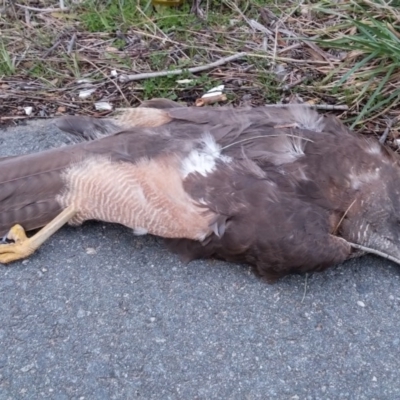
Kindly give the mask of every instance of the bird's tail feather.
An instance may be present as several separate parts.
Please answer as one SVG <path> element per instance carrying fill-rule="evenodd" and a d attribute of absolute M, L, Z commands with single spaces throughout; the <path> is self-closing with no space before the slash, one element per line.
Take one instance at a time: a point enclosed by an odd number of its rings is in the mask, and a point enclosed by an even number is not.
<path fill-rule="evenodd" d="M 14 224 L 20 224 L 27 231 L 39 228 L 51 221 L 62 209 L 56 198 L 64 186 L 62 175 L 63 170 L 69 166 L 77 156 L 77 152 L 70 151 L 60 148 L 38 153 L 0 159 L 0 236 L 4 236 Z"/>

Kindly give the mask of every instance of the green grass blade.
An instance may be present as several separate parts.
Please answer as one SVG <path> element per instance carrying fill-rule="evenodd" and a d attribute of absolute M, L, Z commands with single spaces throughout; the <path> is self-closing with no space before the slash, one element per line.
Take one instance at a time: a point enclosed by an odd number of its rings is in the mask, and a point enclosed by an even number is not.
<path fill-rule="evenodd" d="M 358 70 L 366 64 L 371 60 L 377 56 L 377 54 L 375 53 L 373 53 L 354 65 L 340 80 L 336 86 L 339 86 L 343 84 L 354 72 Z"/>
<path fill-rule="evenodd" d="M 384 86 L 388 81 L 393 73 L 396 66 L 392 65 L 387 72 L 387 73 L 378 86 L 372 95 L 369 99 L 367 103 L 363 108 L 361 112 L 357 117 L 355 121 L 350 128 L 354 128 L 360 121 L 364 116 L 370 109 L 371 106 L 375 100 L 377 96 L 381 93 L 382 89 Z M 388 101 L 387 99 L 386 102 Z"/>

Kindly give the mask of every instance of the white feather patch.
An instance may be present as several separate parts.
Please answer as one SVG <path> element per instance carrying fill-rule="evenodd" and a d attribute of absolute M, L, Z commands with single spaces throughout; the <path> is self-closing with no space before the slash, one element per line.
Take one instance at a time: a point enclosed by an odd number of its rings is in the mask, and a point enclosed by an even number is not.
<path fill-rule="evenodd" d="M 290 136 L 285 134 L 282 134 L 271 143 L 271 152 L 265 152 L 265 157 L 267 160 L 275 165 L 281 165 L 294 162 L 301 157 L 305 155 L 304 149 L 307 142 L 304 138 L 300 136 L 296 137 L 294 135 Z"/>
<path fill-rule="evenodd" d="M 323 116 L 314 110 L 309 107 L 299 106 L 300 107 L 292 106 L 289 108 L 299 128 L 304 129 L 310 130 L 318 132 L 322 132 L 325 126 L 323 120 Z"/>
<path fill-rule="evenodd" d="M 290 153 L 294 160 L 304 155 L 304 150 L 306 142 L 306 140 L 305 139 L 301 137 L 287 136 L 288 141 L 287 142 L 287 152 Z"/>
<path fill-rule="evenodd" d="M 377 168 L 378 169 L 368 171 L 366 172 L 358 173 L 358 174 L 353 172 L 353 171 L 349 173 L 349 178 L 351 183 L 351 187 L 356 190 L 360 189 L 364 184 L 371 182 L 375 180 L 379 179 L 380 175 L 379 172 L 381 171 Z"/>
<path fill-rule="evenodd" d="M 365 148 L 368 153 L 372 155 L 380 155 L 382 150 L 380 143 L 369 141 L 368 142 Z"/>
<path fill-rule="evenodd" d="M 219 160 L 227 163 L 231 161 L 230 157 L 221 154 L 221 149 L 211 134 L 204 134 L 200 141 L 200 147 L 192 150 L 187 157 L 182 160 L 181 165 L 181 169 L 184 179 L 191 173 L 198 173 L 204 176 L 214 171 L 216 166 L 216 161 Z"/>

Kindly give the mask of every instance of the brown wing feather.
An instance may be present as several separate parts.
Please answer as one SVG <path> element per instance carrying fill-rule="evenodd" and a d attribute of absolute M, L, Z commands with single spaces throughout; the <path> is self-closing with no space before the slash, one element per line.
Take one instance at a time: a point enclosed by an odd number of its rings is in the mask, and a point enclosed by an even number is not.
<path fill-rule="evenodd" d="M 222 235 L 214 234 L 202 243 L 185 239 L 167 240 L 168 248 L 181 255 L 185 262 L 197 258 L 216 257 L 227 261 L 248 263 L 256 267 L 258 273 L 271 281 L 290 273 L 323 269 L 343 261 L 349 256 L 351 249 L 349 245 L 331 235 L 330 214 L 328 209 L 298 197 L 295 187 L 284 183 L 277 188 L 274 170 L 267 171 L 268 178 L 261 178 L 251 174 L 241 168 L 229 167 L 219 169 L 205 179 L 197 175 L 187 179 L 186 188 L 195 199 L 202 200 L 212 211 L 224 216 Z"/>
<path fill-rule="evenodd" d="M 60 212 L 60 207 L 55 198 L 63 186 L 60 176 L 60 171 L 70 164 L 73 154 L 67 150 L 50 150 L 45 152 L 0 160 L 0 235 L 5 235 L 14 224 L 19 223 L 27 230 L 35 229 L 43 226 L 56 216 Z"/>

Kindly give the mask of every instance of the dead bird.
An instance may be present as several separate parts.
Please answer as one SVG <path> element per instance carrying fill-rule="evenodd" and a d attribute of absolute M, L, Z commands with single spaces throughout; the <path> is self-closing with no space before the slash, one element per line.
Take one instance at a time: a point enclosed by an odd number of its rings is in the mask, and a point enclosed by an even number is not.
<path fill-rule="evenodd" d="M 0 159 L 0 233 L 13 243 L 0 244 L 0 263 L 6 263 L 28 257 L 49 237 L 64 224 L 78 225 L 89 219 L 122 224 L 133 229 L 136 234 L 151 234 L 165 238 L 168 247 L 187 261 L 199 258 L 215 258 L 252 265 L 258 274 L 273 282 L 287 274 L 319 271 L 369 251 L 400 263 L 400 177 L 399 156 L 373 139 L 354 133 L 333 116 L 324 116 L 301 105 L 246 108 L 211 108 L 185 107 L 166 99 L 154 99 L 137 108 L 126 110 L 114 118 L 99 119 L 80 116 L 64 116 L 57 121 L 58 127 L 79 139 L 79 143 L 38 153 Z M 43 228 L 29 239 L 24 232 Z"/>

